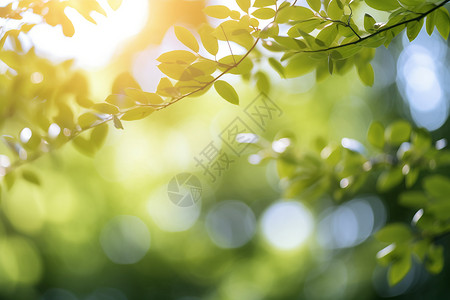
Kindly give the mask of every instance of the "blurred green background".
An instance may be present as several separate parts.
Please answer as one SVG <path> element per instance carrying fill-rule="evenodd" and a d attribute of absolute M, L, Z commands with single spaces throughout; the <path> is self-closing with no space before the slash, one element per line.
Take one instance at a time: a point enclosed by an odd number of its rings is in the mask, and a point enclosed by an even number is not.
<path fill-rule="evenodd" d="M 388 287 L 385 268 L 377 265 L 375 255 L 381 248 L 371 235 L 387 222 L 394 220 L 407 221 L 415 213 L 391 204 L 399 191 L 378 195 L 368 188 L 363 195 L 339 205 L 327 196 L 313 203 L 302 199 L 281 199 L 281 186 L 274 162 L 266 159 L 259 163 L 258 147 L 251 145 L 238 157 L 219 139 L 222 132 L 237 116 L 251 127 L 263 145 L 270 145 L 280 132 L 288 132 L 299 151 L 313 151 L 318 139 L 341 144 L 345 138 L 364 142 L 370 123 L 375 119 L 385 124 L 398 119 L 406 119 L 431 131 L 435 140 L 449 137 L 449 65 L 448 43 L 436 34 L 429 37 L 424 31 L 411 45 L 402 33 L 388 49 L 378 48 L 374 63 L 375 85 L 371 88 L 362 86 L 354 70 L 344 76 L 334 76 L 317 83 L 314 73 L 295 79 L 283 80 L 275 72 L 271 73 L 272 87 L 268 96 L 283 113 L 274 117 L 261 129 L 243 111 L 260 94 L 252 83 L 234 80 L 233 84 L 242 99 L 239 108 L 219 99 L 212 91 L 198 98 L 186 99 L 141 121 L 124 123 L 125 131 L 111 129 L 105 145 L 93 158 L 82 155 L 69 145 L 34 162 L 30 168 L 40 174 L 41 186 L 21 180 L 3 197 L 0 214 L 0 299 L 82 300 L 168 299 L 185 300 L 208 299 L 377 299 L 387 297 L 398 299 L 445 299 L 448 295 L 449 267 L 437 276 L 428 275 L 420 264 L 415 264 L 405 279 L 395 287 Z M 176 47 L 172 30 L 162 34 L 174 23 L 195 27 L 202 21 L 201 1 L 149 1 L 146 27 L 139 34 L 123 40 L 105 65 L 92 65 L 80 56 L 77 61 L 89 77 L 94 97 L 101 99 L 108 95 L 114 75 L 129 69 L 145 90 L 152 91 L 159 77 L 155 59 L 160 52 Z M 201 181 L 202 197 L 191 207 L 176 206 L 169 198 L 166 186 L 179 173 L 193 174 Z M 214 181 L 196 165 L 196 160 L 211 142 L 235 161 Z M 39 49 L 39 36 L 62 38 L 45 27 L 43 33 L 36 33 L 36 48 L 39 54 L 55 60 L 58 46 Z M 170 18 L 156 20 L 151 17 L 164 15 L 164 9 L 174 12 Z"/>

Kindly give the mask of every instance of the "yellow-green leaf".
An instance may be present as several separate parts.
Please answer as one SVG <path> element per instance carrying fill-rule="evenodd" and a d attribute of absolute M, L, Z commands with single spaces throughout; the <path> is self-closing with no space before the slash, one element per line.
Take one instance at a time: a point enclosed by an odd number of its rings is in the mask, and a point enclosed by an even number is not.
<path fill-rule="evenodd" d="M 384 135 L 385 130 L 383 125 L 379 122 L 373 122 L 370 126 L 367 136 L 368 142 L 372 145 L 380 149 L 384 147 L 385 142 Z"/>
<path fill-rule="evenodd" d="M 363 83 L 368 86 L 372 86 L 374 82 L 374 72 L 372 66 L 368 63 L 369 64 L 359 65 L 357 67 L 358 74 Z"/>
<path fill-rule="evenodd" d="M 228 18 L 231 12 L 229 8 L 223 5 L 214 5 L 212 6 L 208 6 L 203 10 L 205 14 L 211 17 L 219 19 L 223 19 Z"/>
<path fill-rule="evenodd" d="M 308 5 L 315 11 L 319 12 L 321 7 L 321 1 L 319 0 L 307 0 Z"/>
<path fill-rule="evenodd" d="M 108 3 L 113 10 L 117 10 L 121 5 L 122 4 L 122 0 L 108 0 Z"/>
<path fill-rule="evenodd" d="M 195 61 L 197 57 L 194 53 L 184 50 L 175 50 L 168 52 L 164 53 L 157 58 L 158 61 L 164 63 L 181 63 L 190 64 Z"/>
<path fill-rule="evenodd" d="M 412 263 L 411 258 L 409 251 L 401 256 L 401 258 L 393 262 L 388 272 L 388 281 L 391 286 L 393 286 L 400 282 L 408 273 L 410 271 Z"/>
<path fill-rule="evenodd" d="M 138 120 L 142 119 L 148 116 L 155 111 L 155 109 L 151 107 L 146 107 L 138 107 L 127 111 L 121 118 L 121 120 L 125 121 L 129 121 Z"/>
<path fill-rule="evenodd" d="M 107 103 L 97 103 L 92 106 L 93 109 L 102 113 L 109 114 L 115 114 L 119 113 L 119 110 L 117 106 Z"/>
<path fill-rule="evenodd" d="M 274 10 L 271 8 L 260 8 L 256 10 L 251 14 L 255 17 L 259 19 L 270 19 L 274 17 L 275 15 L 275 10 Z"/>
<path fill-rule="evenodd" d="M 249 0 L 236 0 L 236 2 L 241 9 L 242 10 L 247 13 L 248 13 L 248 9 L 249 9 L 251 5 L 251 1 Z"/>
<path fill-rule="evenodd" d="M 95 114 L 88 112 L 89 113 L 85 113 L 79 116 L 78 120 L 78 124 L 82 129 L 86 129 L 90 127 L 99 120 L 99 117 Z"/>
<path fill-rule="evenodd" d="M 197 41 L 194 35 L 187 29 L 183 27 L 179 26 L 175 26 L 174 28 L 175 34 L 179 41 L 183 43 L 186 46 L 195 52 L 199 52 L 199 46 Z"/>
<path fill-rule="evenodd" d="M 227 101 L 233 104 L 238 105 L 239 103 L 239 97 L 237 93 L 233 87 L 228 83 L 224 81 L 220 80 L 219 80 L 214 83 L 214 87 L 218 94 Z"/>

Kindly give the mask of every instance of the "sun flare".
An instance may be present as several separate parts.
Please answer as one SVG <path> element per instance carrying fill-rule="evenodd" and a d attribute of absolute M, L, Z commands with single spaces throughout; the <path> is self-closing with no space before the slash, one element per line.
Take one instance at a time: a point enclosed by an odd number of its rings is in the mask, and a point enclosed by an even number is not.
<path fill-rule="evenodd" d="M 90 23 L 72 8 L 66 8 L 65 12 L 75 27 L 75 33 L 73 37 L 69 38 L 64 36 L 60 28 L 47 25 L 37 26 L 30 32 L 32 40 L 36 47 L 37 52 L 50 58 L 56 60 L 60 60 L 74 58 L 79 66 L 86 68 L 91 68 L 100 67 L 108 63 L 116 52 L 124 45 L 129 38 L 139 33 L 144 26 L 147 19 L 149 2 L 145 0 L 124 1 L 118 10 L 114 11 L 107 5 L 106 0 L 98 0 L 98 2 L 104 9 L 109 16 L 105 17 L 97 13 L 91 14 L 97 24 Z"/>

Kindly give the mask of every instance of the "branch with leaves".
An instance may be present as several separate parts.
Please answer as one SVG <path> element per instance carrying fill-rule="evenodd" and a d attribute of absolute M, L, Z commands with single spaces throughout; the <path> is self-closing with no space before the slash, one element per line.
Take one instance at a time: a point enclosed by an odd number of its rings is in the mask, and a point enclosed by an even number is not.
<path fill-rule="evenodd" d="M 207 6 L 204 11 L 206 15 L 221 21 L 216 27 L 204 23 L 195 34 L 183 27 L 174 27 L 176 37 L 186 48 L 166 52 L 158 57 L 159 68 L 164 75 L 154 93 L 144 91 L 129 73 L 119 75 L 113 84 L 112 93 L 102 102 L 90 101 L 88 83 L 81 72 L 73 71 L 70 60 L 56 66 L 36 56 L 33 48 L 25 54 L 22 50 L 20 36 L 25 35 L 35 24 L 24 23 L 13 29 L 2 28 L 0 43 L 0 60 L 10 68 L 0 76 L 0 96 L 3 102 L 0 108 L 0 127 L 7 132 L 10 120 L 19 121 L 23 129 L 18 134 L 1 132 L 3 141 L 16 157 L 12 163 L 7 155 L 0 155 L 0 175 L 8 188 L 13 185 L 16 169 L 71 141 L 84 154 L 93 155 L 101 146 L 108 132 L 108 123 L 112 122 L 116 128 L 123 129 L 122 122 L 139 120 L 189 97 L 201 96 L 214 86 L 217 93 L 228 102 L 239 105 L 239 94 L 223 77 L 230 73 L 256 82 L 258 88 L 266 93 L 270 92 L 270 79 L 263 69 L 254 65 L 262 55 L 262 48 L 281 55 L 281 59 L 266 57 L 270 65 L 282 78 L 295 78 L 314 71 L 318 82 L 333 74 L 345 74 L 355 66 L 363 84 L 371 86 L 374 81 L 374 72 L 370 63 L 378 46 L 387 46 L 405 29 L 410 41 L 414 40 L 424 25 L 429 35 L 436 29 L 447 40 L 450 29 L 450 16 L 445 6 L 450 0 L 435 1 L 407 0 L 307 0 L 308 7 L 297 5 L 297 1 L 255 0 L 235 0 L 240 10 L 232 10 L 223 5 Z M 0 18 L 20 20 L 26 11 L 42 16 L 42 21 L 54 26 L 61 26 L 64 34 L 71 37 L 75 30 L 63 10 L 68 6 L 73 7 L 89 21 L 96 22 L 89 16 L 92 11 L 105 13 L 95 0 L 75 1 L 19 1 L 16 6 L 10 5 L 0 7 Z M 387 172 L 380 175 L 378 181 L 389 185 L 405 178 L 413 187 L 418 175 L 411 163 L 402 165 L 387 164 Z M 442 251 L 431 243 L 433 238 L 450 230 L 442 224 L 443 228 L 420 237 L 427 240 L 427 250 L 415 254 L 433 261 Z M 346 179 L 355 187 L 366 179 L 364 169 L 371 161 L 357 156 L 362 173 Z M 21 177 L 35 183 L 40 182 L 36 175 L 25 169 Z M 369 7 L 385 19 L 380 23 L 365 11 Z M 380 239 L 391 242 L 389 230 L 385 229 Z M 9 38 L 16 51 L 2 49 Z M 117 8 L 121 0 L 109 0 L 110 7 Z M 335 188 L 336 197 L 350 189 Z M 363 16 L 363 24 L 355 24 L 356 15 Z M 416 237 L 411 235 L 407 242 L 416 245 Z M 371 132 L 386 132 L 374 125 Z M 391 271 L 396 274 L 403 274 L 406 266 L 400 265 L 401 272 Z M 436 195 L 413 196 L 422 200 Z M 435 210 L 422 203 L 427 209 L 424 215 Z M 294 179 L 294 197 L 299 194 Z M 391 284 L 403 276 L 392 276 Z M 397 125 L 387 131 L 398 132 Z M 302 181 L 299 186 L 313 186 Z M 433 264 L 430 270 L 441 270 Z M 230 53 L 221 58 L 218 53 Z M 379 140 L 371 134 L 369 140 Z M 334 159 L 326 157 L 325 164 Z M 343 158 L 334 163 L 345 163 Z M 392 255 L 392 265 L 397 266 Z M 332 188 L 327 182 L 325 189 Z M 438 215 L 432 217 L 442 221 Z"/>

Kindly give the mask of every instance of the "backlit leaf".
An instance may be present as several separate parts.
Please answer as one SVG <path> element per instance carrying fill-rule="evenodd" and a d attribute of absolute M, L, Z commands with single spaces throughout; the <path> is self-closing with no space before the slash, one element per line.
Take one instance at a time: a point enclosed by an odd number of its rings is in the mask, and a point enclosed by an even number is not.
<path fill-rule="evenodd" d="M 219 80 L 214 83 L 214 87 L 217 92 L 222 98 L 231 103 L 237 105 L 239 105 L 239 97 L 237 93 L 233 87 L 228 83 L 224 81 L 220 80 Z"/>
<path fill-rule="evenodd" d="M 199 46 L 197 41 L 193 34 L 187 29 L 183 27 L 179 26 L 175 26 L 174 28 L 175 34 L 179 41 L 183 43 L 186 46 L 195 52 L 199 52 Z"/>
<path fill-rule="evenodd" d="M 203 10 L 205 14 L 211 17 L 219 19 L 224 19 L 228 17 L 229 17 L 230 13 L 231 12 L 229 8 L 223 5 L 214 5 L 212 6 L 208 6 Z"/>
<path fill-rule="evenodd" d="M 367 136 L 368 142 L 375 147 L 381 149 L 383 148 L 385 143 L 384 134 L 385 130 L 383 125 L 379 122 L 373 122 L 370 126 Z"/>

